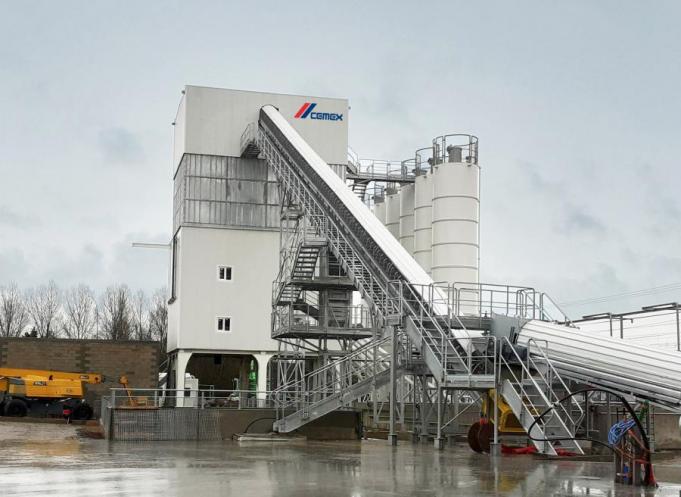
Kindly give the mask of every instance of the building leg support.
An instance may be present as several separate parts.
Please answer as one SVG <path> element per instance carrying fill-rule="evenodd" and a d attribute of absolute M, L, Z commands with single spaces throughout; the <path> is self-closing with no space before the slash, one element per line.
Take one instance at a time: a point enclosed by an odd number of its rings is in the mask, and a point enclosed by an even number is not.
<path fill-rule="evenodd" d="M 256 356 L 256 360 L 258 365 L 257 380 L 257 390 L 256 394 L 258 407 L 266 407 L 267 391 L 267 383 L 268 365 L 270 360 L 273 356 L 273 354 L 261 353 Z"/>

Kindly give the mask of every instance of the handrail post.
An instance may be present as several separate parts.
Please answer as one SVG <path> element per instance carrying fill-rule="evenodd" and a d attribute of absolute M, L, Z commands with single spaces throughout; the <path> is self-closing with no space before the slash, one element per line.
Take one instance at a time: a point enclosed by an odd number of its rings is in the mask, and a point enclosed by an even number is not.
<path fill-rule="evenodd" d="M 679 305 L 678 302 L 675 306 L 676 327 L 677 339 L 677 351 L 681 351 L 681 326 L 679 312 Z"/>

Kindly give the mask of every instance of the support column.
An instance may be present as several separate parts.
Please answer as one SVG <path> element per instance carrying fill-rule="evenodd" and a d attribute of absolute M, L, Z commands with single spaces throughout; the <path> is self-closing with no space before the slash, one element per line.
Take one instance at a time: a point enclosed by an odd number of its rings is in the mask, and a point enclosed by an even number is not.
<path fill-rule="evenodd" d="M 428 389 L 427 378 L 424 374 L 421 377 L 421 407 L 420 405 L 421 413 L 421 420 L 420 439 L 421 443 L 427 443 L 428 441 L 429 422 L 430 412 L 430 405 L 427 387 Z"/>
<path fill-rule="evenodd" d="M 373 347 L 372 362 L 372 368 L 373 373 L 372 378 L 372 425 L 375 430 L 378 426 L 379 420 L 379 413 L 378 409 L 379 395 L 376 385 L 377 363 L 378 346 L 374 345 Z M 374 333 L 374 343 L 378 335 L 378 334 L 375 328 Z"/>
<path fill-rule="evenodd" d="M 386 331 L 391 334 L 391 348 L 390 381 L 390 422 L 388 438 L 389 444 L 394 446 L 397 445 L 396 419 L 397 398 L 397 358 L 398 354 L 397 335 L 397 329 L 393 326 L 389 326 Z"/>
<path fill-rule="evenodd" d="M 493 437 L 493 441 L 491 445 L 490 452 L 491 457 L 497 457 L 501 455 L 501 449 L 499 441 L 499 416 L 498 418 L 499 410 L 499 389 L 497 384 L 497 388 L 494 389 L 494 396 Z"/>
<path fill-rule="evenodd" d="M 192 353 L 186 351 L 178 350 L 175 355 L 175 373 L 176 405 L 178 407 L 184 407 L 184 397 L 185 379 L 186 369 Z"/>
<path fill-rule="evenodd" d="M 257 390 L 256 395 L 258 407 L 266 407 L 267 392 L 267 381 L 268 365 L 270 360 L 274 354 L 268 353 L 261 353 L 256 356 L 256 361 L 258 366 L 257 377 Z"/>
<path fill-rule="evenodd" d="M 460 390 L 453 390 L 452 392 L 453 412 L 455 419 L 452 423 L 452 430 L 457 437 L 458 435 L 460 426 L 459 421 L 460 399 Z"/>
<path fill-rule="evenodd" d="M 443 406 L 442 398 L 443 394 L 443 390 L 441 388 L 440 383 L 438 383 L 437 388 L 437 397 L 436 401 L 437 415 L 437 430 L 436 437 L 434 441 L 434 445 L 436 449 L 440 450 L 444 448 L 444 440 L 442 436 L 442 428 Z"/>

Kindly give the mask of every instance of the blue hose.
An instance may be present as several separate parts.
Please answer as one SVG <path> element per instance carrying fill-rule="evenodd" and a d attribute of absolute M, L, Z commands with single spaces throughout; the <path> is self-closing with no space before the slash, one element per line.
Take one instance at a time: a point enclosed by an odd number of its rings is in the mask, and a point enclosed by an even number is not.
<path fill-rule="evenodd" d="M 608 443 L 612 446 L 617 445 L 620 441 L 626 432 L 632 428 L 636 423 L 634 419 L 627 419 L 619 422 L 613 425 L 610 429 L 608 435 Z"/>

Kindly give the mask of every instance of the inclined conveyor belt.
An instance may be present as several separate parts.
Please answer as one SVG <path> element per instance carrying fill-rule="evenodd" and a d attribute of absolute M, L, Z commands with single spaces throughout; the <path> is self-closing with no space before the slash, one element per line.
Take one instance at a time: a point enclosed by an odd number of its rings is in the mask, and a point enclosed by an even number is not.
<path fill-rule="evenodd" d="M 339 225 L 343 225 L 353 237 L 362 243 L 361 251 L 365 256 L 365 263 L 374 267 L 375 272 L 381 274 L 384 285 L 393 280 L 400 280 L 414 285 L 417 292 L 433 283 L 430 277 L 399 242 L 356 195 L 349 189 L 345 183 L 307 143 L 279 112 L 274 106 L 266 105 L 260 111 L 260 126 L 264 126 L 275 138 L 278 146 L 282 147 L 300 169 L 300 173 L 305 181 L 311 182 L 318 194 L 329 200 L 328 205 L 335 211 L 331 213 Z M 446 315 L 448 311 L 446 305 L 439 309 L 437 303 L 433 310 L 434 314 Z M 438 300 L 446 303 L 446 296 L 442 295 Z"/>
<path fill-rule="evenodd" d="M 531 320 L 522 327 L 518 335 L 517 344 L 525 346 L 529 345 L 530 353 L 539 354 L 538 348 L 548 344 L 546 349 L 547 355 L 561 376 L 629 395 L 677 410 L 681 410 L 681 352 L 667 351 L 645 347 L 620 339 L 599 336 L 573 328 L 543 321 Z"/>

